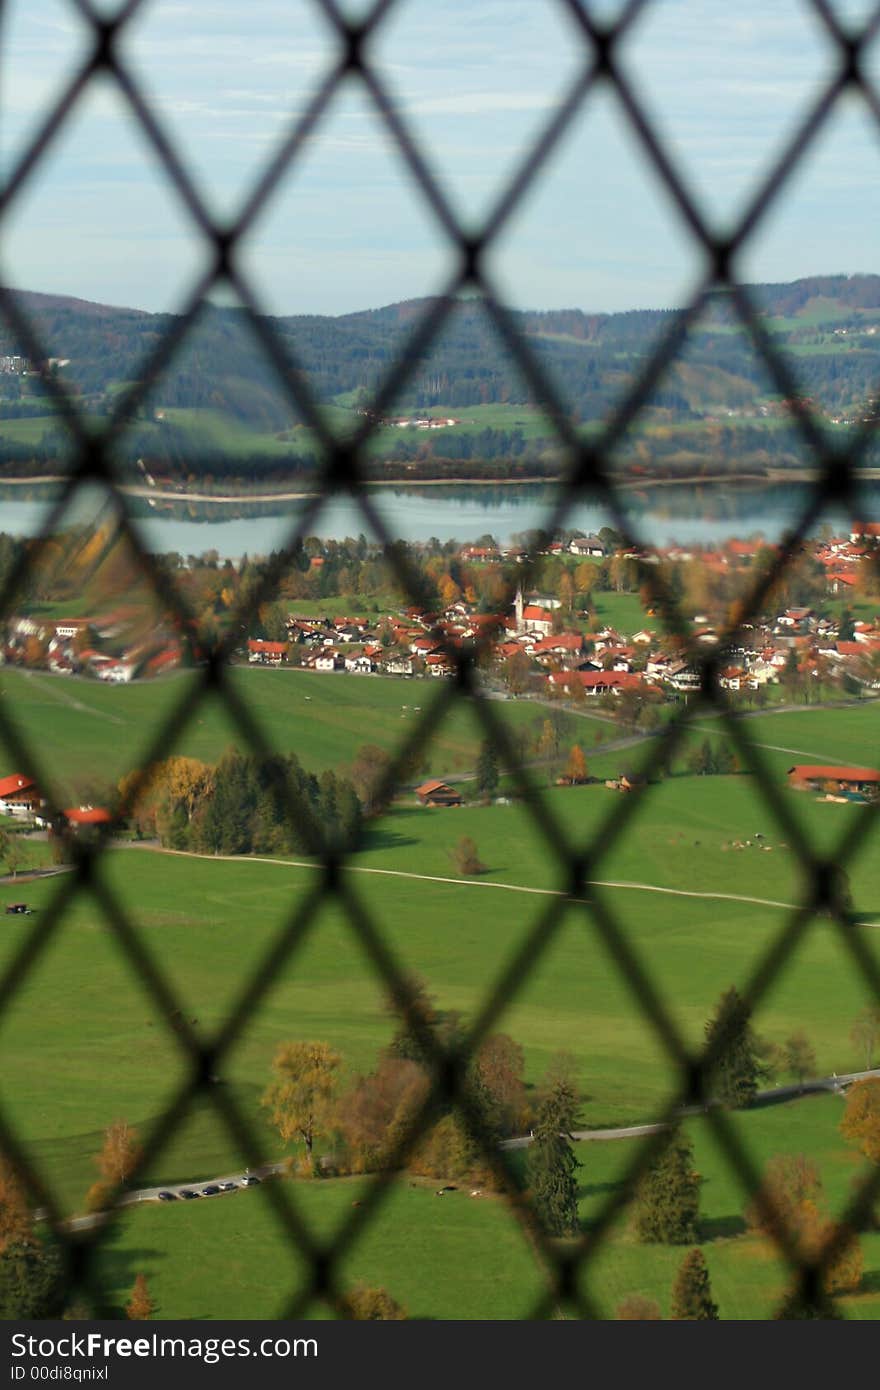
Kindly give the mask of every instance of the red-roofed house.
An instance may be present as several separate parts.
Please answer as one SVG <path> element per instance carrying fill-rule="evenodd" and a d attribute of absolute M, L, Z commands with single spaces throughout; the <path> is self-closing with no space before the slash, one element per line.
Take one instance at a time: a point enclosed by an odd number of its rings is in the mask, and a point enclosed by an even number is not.
<path fill-rule="evenodd" d="M 42 804 L 43 800 L 33 780 L 22 774 L 13 774 L 0 780 L 0 813 L 21 817 L 29 817 L 35 813 Z"/>
<path fill-rule="evenodd" d="M 288 644 L 284 642 L 255 639 L 248 639 L 248 659 L 250 664 L 262 664 L 279 665 L 288 659 Z"/>
<path fill-rule="evenodd" d="M 462 804 L 460 795 L 451 787 L 445 783 L 435 779 L 426 782 L 415 789 L 415 793 L 423 806 L 458 806 Z"/>
<path fill-rule="evenodd" d="M 88 806 L 79 806 L 81 807 L 66 809 L 63 814 L 70 828 L 76 831 L 86 827 L 110 823 L 112 818 L 109 812 L 104 808 Z"/>
<path fill-rule="evenodd" d="M 880 786 L 880 771 L 866 768 L 816 765 L 797 765 L 788 770 L 789 785 L 796 789 L 841 792 L 862 791 Z"/>

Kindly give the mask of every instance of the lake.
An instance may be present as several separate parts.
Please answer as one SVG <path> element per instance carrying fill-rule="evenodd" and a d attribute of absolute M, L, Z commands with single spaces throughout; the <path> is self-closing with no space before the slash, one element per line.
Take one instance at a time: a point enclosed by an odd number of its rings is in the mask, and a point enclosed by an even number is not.
<path fill-rule="evenodd" d="M 718 543 L 735 536 L 763 535 L 768 541 L 778 540 L 802 515 L 811 493 L 808 484 L 774 484 L 762 486 L 677 485 L 621 492 L 622 503 L 639 539 L 651 545 Z M 552 485 L 482 485 L 371 489 L 370 495 L 392 539 L 417 542 L 430 540 L 471 542 L 488 533 L 503 545 L 516 535 L 545 525 L 557 493 Z M 223 558 L 237 559 L 243 554 L 266 554 L 287 542 L 306 504 L 294 502 L 280 505 L 172 503 L 153 509 L 142 499 L 128 498 L 129 507 L 148 548 L 157 553 L 176 551 L 184 556 L 214 549 Z M 0 484 L 0 530 L 17 535 L 38 535 L 50 515 L 54 499 L 51 488 L 27 489 Z M 306 534 L 332 539 L 370 533 L 370 528 L 351 498 L 329 500 L 306 529 Z M 614 522 L 605 508 L 592 502 L 580 502 L 571 509 L 564 522 L 566 527 L 590 533 Z M 85 488 L 63 520 L 68 524 L 96 521 L 106 506 L 104 494 L 96 488 Z M 880 487 L 866 488 L 865 519 L 877 518 Z M 824 518 L 837 530 L 849 530 L 848 517 L 841 512 Z"/>

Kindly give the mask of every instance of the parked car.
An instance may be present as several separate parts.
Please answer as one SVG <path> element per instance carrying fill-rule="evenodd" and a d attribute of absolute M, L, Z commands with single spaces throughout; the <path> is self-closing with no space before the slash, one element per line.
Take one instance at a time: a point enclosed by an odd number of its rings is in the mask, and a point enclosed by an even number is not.
<path fill-rule="evenodd" d="M 5 910 L 7 914 L 13 914 L 32 915 L 32 909 L 25 903 L 16 903 L 7 905 Z"/>
<path fill-rule="evenodd" d="M 259 1185 L 261 1180 L 256 1175 L 250 1174 L 242 1178 L 242 1186 L 248 1186 Z"/>
<path fill-rule="evenodd" d="M 188 1189 L 183 1189 L 180 1193 L 181 1199 L 189 1200 L 197 1198 L 200 1194 L 194 1190 Z"/>
<path fill-rule="evenodd" d="M 171 1191 L 163 1190 L 158 1193 L 158 1199 L 161 1201 L 166 1201 L 177 1200 L 177 1194 Z"/>
<path fill-rule="evenodd" d="M 201 1189 L 201 1195 L 207 1196 L 220 1194 L 220 1186 L 214 1184 L 210 1184 Z"/>
<path fill-rule="evenodd" d="M 238 1189 L 238 1184 L 233 1181 L 228 1181 L 220 1184 L 220 1190 L 224 1192 L 232 1191 Z"/>

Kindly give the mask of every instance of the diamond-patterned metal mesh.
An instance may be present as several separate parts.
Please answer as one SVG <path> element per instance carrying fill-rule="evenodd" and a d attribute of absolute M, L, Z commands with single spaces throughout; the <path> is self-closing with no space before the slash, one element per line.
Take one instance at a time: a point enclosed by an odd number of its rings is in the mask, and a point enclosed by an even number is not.
<path fill-rule="evenodd" d="M 858 32 L 844 27 L 829 0 L 803 0 L 827 34 L 834 60 L 832 76 L 814 96 L 782 156 L 743 209 L 733 230 L 721 234 L 704 220 L 673 152 L 663 143 L 617 58 L 621 42 L 647 7 L 645 0 L 629 0 L 612 24 L 594 20 L 587 0 L 546 0 L 547 8 L 566 13 L 580 57 L 579 72 L 479 229 L 461 226 L 425 149 L 408 125 L 369 54 L 375 33 L 406 0 L 380 0 L 358 21 L 348 18 L 337 0 L 313 0 L 335 34 L 333 60 L 305 109 L 290 125 L 234 219 L 224 223 L 210 214 L 180 152 L 123 55 L 121 37 L 150 0 L 129 0 L 108 17 L 89 0 L 70 0 L 71 11 L 91 35 L 90 50 L 12 168 L 0 193 L 0 226 L 34 176 L 71 114 L 100 74 L 115 84 L 205 245 L 206 268 L 153 350 L 137 382 L 118 396 L 112 416 L 98 427 L 86 421 L 60 378 L 46 384 L 74 450 L 69 478 L 36 543 L 27 549 L 0 593 L 0 617 L 9 613 L 41 563 L 43 548 L 81 484 L 98 482 L 114 496 L 124 530 L 164 608 L 177 616 L 182 634 L 197 630 L 182 596 L 150 554 L 117 488 L 112 454 L 139 406 L 187 336 L 209 291 L 222 285 L 235 292 L 292 405 L 320 442 L 323 460 L 319 500 L 309 505 L 263 579 L 199 669 L 198 682 L 169 714 L 139 762 L 144 768 L 164 754 L 194 720 L 202 698 L 218 697 L 246 747 L 262 755 L 271 751 L 239 690 L 228 678 L 228 662 L 257 606 L 274 596 L 283 571 L 327 500 L 349 495 L 384 548 L 401 589 L 418 604 L 421 582 L 365 489 L 366 451 L 380 420 L 442 330 L 461 291 L 478 292 L 492 323 L 547 415 L 567 464 L 543 530 L 551 534 L 563 525 L 572 506 L 586 497 L 603 505 L 616 527 L 638 545 L 638 535 L 615 487 L 612 461 L 714 290 L 724 288 L 792 416 L 818 477 L 800 519 L 741 605 L 740 622 L 749 621 L 827 506 L 855 512 L 858 470 L 868 443 L 869 425 L 841 446 L 831 442 L 801 398 L 793 374 L 737 277 L 737 260 L 845 93 L 856 93 L 880 126 L 880 97 L 864 73 L 863 57 L 880 24 L 880 8 Z M 203 1043 L 186 1021 L 175 991 L 97 865 L 107 843 L 70 845 L 75 864 L 0 979 L 0 1016 L 54 939 L 73 900 L 87 888 L 186 1058 L 189 1074 L 147 1140 L 138 1173 L 160 1154 L 196 1099 L 205 1096 L 243 1158 L 259 1162 L 258 1147 L 235 1100 L 210 1080 L 260 1004 L 280 968 L 294 963 L 325 902 L 335 900 L 431 1061 L 432 1090 L 398 1149 L 401 1160 L 422 1135 L 437 1097 L 452 1101 L 481 1146 L 526 1233 L 546 1279 L 546 1293 L 526 1317 L 554 1316 L 560 1307 L 585 1317 L 598 1316 L 581 1280 L 664 1137 L 647 1138 L 585 1235 L 561 1250 L 547 1239 L 493 1145 L 466 1080 L 468 1060 L 535 969 L 569 912 L 579 914 L 586 952 L 602 942 L 678 1075 L 665 1119 L 682 1105 L 703 1102 L 710 1054 L 697 1056 L 686 1043 L 605 895 L 594 885 L 611 847 L 631 831 L 638 798 L 621 798 L 586 844 L 572 841 L 517 756 L 506 728 L 482 694 L 475 668 L 489 633 L 467 649 L 449 649 L 455 672 L 397 752 L 385 780 L 386 801 L 413 752 L 426 744 L 450 707 L 465 695 L 514 780 L 557 875 L 559 888 L 508 963 L 459 1047 L 444 1052 L 420 1014 L 405 970 L 344 870 L 355 845 L 329 847 L 292 791 L 285 805 L 321 869 L 213 1038 Z M 451 250 L 455 264 L 443 293 L 431 300 L 352 438 L 335 439 L 289 343 L 281 341 L 239 265 L 240 246 L 282 178 L 295 177 L 299 159 L 344 82 L 360 82 Z M 495 243 L 563 136 L 600 89 L 613 89 L 639 146 L 678 209 L 703 269 L 689 305 L 676 315 L 601 433 L 586 441 L 574 426 L 565 402 L 496 293 L 489 264 Z M 652 602 L 702 672 L 702 697 L 714 710 L 803 870 L 807 894 L 752 970 L 742 996 L 753 1010 L 779 978 L 817 912 L 828 915 L 871 996 L 880 1002 L 880 973 L 857 928 L 844 888 L 843 871 L 866 839 L 876 807 L 866 805 L 856 830 L 828 856 L 812 845 L 719 686 L 718 675 L 738 631 L 729 628 L 714 651 L 697 650 L 673 596 L 657 574 L 649 578 Z M 318 1297 L 339 1308 L 341 1262 L 377 1215 L 396 1178 L 388 1171 L 372 1179 L 363 1201 L 328 1243 L 308 1229 L 291 1183 L 267 1184 L 263 1192 L 287 1238 L 308 1262 L 311 1275 L 283 1312 L 301 1315 Z M 7 1116 L 0 1111 L 0 1146 L 19 1168 L 65 1250 L 69 1283 L 104 1309 L 98 1256 L 116 1215 L 78 1234 L 65 1229 L 53 1193 L 45 1190 Z M 705 1120 L 748 1194 L 757 1191 L 759 1177 L 727 1113 L 711 1107 Z M 0 312 L 33 361 L 50 355 L 7 284 L 0 280 Z M 38 757 L 0 701 L 0 740 L 22 770 L 49 786 Z M 835 1246 L 809 1265 L 781 1235 L 777 1238 L 808 1303 L 822 1305 L 821 1273 Z M 687 732 L 688 710 L 681 710 L 655 745 L 646 773 L 666 763 Z M 845 1217 L 858 1227 L 880 1189 L 880 1169 L 854 1198 Z M 516 578 L 528 581 L 530 560 Z"/>

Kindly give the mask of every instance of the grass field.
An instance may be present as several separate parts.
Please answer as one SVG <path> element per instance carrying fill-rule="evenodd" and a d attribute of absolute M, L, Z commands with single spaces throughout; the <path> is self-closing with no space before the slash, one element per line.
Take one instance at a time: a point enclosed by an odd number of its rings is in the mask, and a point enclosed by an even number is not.
<path fill-rule="evenodd" d="M 385 1286 L 415 1317 L 512 1319 L 529 1315 L 546 1287 L 530 1246 L 502 1197 L 469 1198 L 467 1190 L 448 1193 L 438 1202 L 432 1186 L 411 1184 L 404 1176 L 340 1266 L 340 1284 L 344 1290 L 359 1283 Z M 137 1272 L 145 1273 L 161 1318 L 275 1318 L 283 1315 L 291 1298 L 303 1288 L 304 1268 L 285 1243 L 263 1193 L 254 1190 L 220 1201 L 142 1207 L 121 1219 L 101 1259 L 100 1270 L 109 1298 L 123 1304 Z M 744 1232 L 742 1218 L 745 1197 L 703 1121 L 689 1123 L 701 1176 L 701 1235 L 721 1318 L 770 1318 L 786 1287 L 786 1271 L 767 1243 Z M 818 1162 L 830 1211 L 841 1210 L 859 1165 L 837 1134 L 842 1103 L 827 1097 L 737 1115 L 735 1124 L 758 1167 L 776 1153 L 805 1153 Z M 601 1316 L 612 1317 L 621 1298 L 636 1291 L 655 1298 L 668 1318 L 671 1286 L 684 1252 L 682 1248 L 636 1245 L 622 1219 L 580 1283 Z M 587 1227 L 620 1179 L 622 1168 L 633 1157 L 634 1141 L 579 1145 L 580 1214 Z M 354 1215 L 351 1208 L 362 1192 L 362 1179 L 297 1183 L 293 1195 L 310 1228 L 326 1239 Z M 880 1234 L 862 1236 L 865 1271 L 862 1291 L 839 1301 L 842 1313 L 849 1318 L 876 1318 L 880 1312 Z M 326 1306 L 312 1304 L 308 1316 L 328 1317 Z"/>
<path fill-rule="evenodd" d="M 102 1128 L 120 1115 L 146 1128 L 183 1075 L 176 1045 L 134 976 L 95 902 L 84 896 L 64 916 L 63 923 L 4 1016 L 0 1039 L 7 1065 L 1 1101 L 71 1205 L 81 1202 Z M 741 985 L 790 914 L 783 908 L 686 894 L 737 893 L 778 903 L 798 902 L 802 875 L 763 811 L 760 823 L 774 851 L 727 849 L 728 842 L 754 833 L 757 807 L 747 778 L 672 779 L 651 791 L 623 840 L 596 869 L 596 879 L 676 889 L 682 896 L 620 886 L 590 890 L 614 915 L 679 1030 L 695 1046 L 718 995 L 734 981 Z M 402 967 L 424 975 L 441 1006 L 473 1015 L 553 898 L 491 884 L 555 890 L 562 875 L 521 806 L 434 811 L 398 809 L 378 826 L 357 864 L 385 873 L 352 873 L 347 881 L 393 947 Z M 106 860 L 106 880 L 137 924 L 139 939 L 168 978 L 191 1025 L 208 1037 L 219 1027 L 275 935 L 316 883 L 313 869 L 250 861 L 220 862 L 119 848 Z M 675 1083 L 673 1071 L 589 913 L 572 905 L 527 981 L 493 1024 L 523 1043 L 528 1081 L 534 1082 L 558 1049 L 576 1056 L 592 1125 L 645 1119 L 666 1101 Z M 342 1051 L 348 1071 L 369 1069 L 392 1031 L 382 987 L 338 902 L 323 906 L 292 960 L 274 974 L 272 987 L 220 1070 L 248 1114 L 256 1118 L 274 1047 L 287 1036 L 324 1038 Z M 848 1039 L 851 1022 L 867 1001 L 865 989 L 831 925 L 817 920 L 756 1012 L 756 1027 L 778 1043 L 802 1027 L 813 1042 L 820 1074 L 853 1069 L 860 1061 Z M 205 1106 L 152 1174 L 158 1181 L 214 1174 L 231 1161 L 229 1141 Z M 549 792 L 548 804 L 563 834 L 584 838 L 622 801 L 602 787 Z M 862 920 L 880 922 L 880 869 L 869 843 L 852 867 L 852 893 Z M 820 805 L 801 797 L 797 806 L 819 844 L 831 846 L 863 808 Z M 449 853 L 461 834 L 472 835 L 489 870 L 485 880 L 455 881 Z M 42 908 L 64 887 L 64 878 L 29 885 L 26 900 Z M 4 927 L 2 962 L 34 924 L 10 919 Z M 267 1157 L 278 1157 L 277 1142 L 258 1118 Z M 862 940 L 876 958 L 880 935 L 865 927 Z"/>
<path fill-rule="evenodd" d="M 81 787 L 114 781 L 148 754 L 152 738 L 181 701 L 189 714 L 187 691 L 196 688 L 200 673 L 180 673 L 165 680 L 117 686 L 7 668 L 0 671 L 0 690 L 10 717 L 28 741 L 64 800 L 81 795 Z M 308 770 L 341 769 L 352 761 L 361 744 L 373 743 L 390 750 L 398 746 L 417 720 L 444 692 L 432 681 L 242 668 L 229 671 L 233 691 L 246 698 L 253 718 L 276 749 L 295 752 Z M 484 734 L 468 703 L 459 699 L 426 748 L 426 772 L 444 775 L 473 769 Z M 208 700 L 195 710 L 186 726 L 181 726 L 174 751 L 215 763 L 229 744 L 244 746 L 244 739 L 215 700 Z M 542 707 L 515 701 L 493 702 L 493 712 L 513 732 L 539 725 L 548 714 Z M 589 741 L 611 737 L 618 731 L 605 720 L 589 720 Z M 566 723 L 572 741 L 581 736 L 585 722 L 572 715 Z"/>

